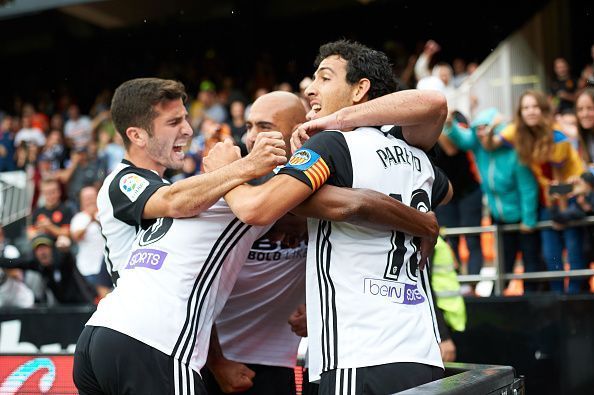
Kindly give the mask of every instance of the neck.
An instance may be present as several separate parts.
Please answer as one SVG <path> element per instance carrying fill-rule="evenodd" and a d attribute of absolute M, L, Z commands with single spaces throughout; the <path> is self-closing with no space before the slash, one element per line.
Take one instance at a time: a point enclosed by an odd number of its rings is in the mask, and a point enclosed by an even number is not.
<path fill-rule="evenodd" d="M 130 147 L 126 153 L 124 158 L 132 163 L 137 167 L 150 170 L 157 172 L 159 176 L 163 177 L 165 169 L 164 167 L 159 165 L 150 159 L 146 153 L 142 151 L 138 152 L 134 147 Z"/>

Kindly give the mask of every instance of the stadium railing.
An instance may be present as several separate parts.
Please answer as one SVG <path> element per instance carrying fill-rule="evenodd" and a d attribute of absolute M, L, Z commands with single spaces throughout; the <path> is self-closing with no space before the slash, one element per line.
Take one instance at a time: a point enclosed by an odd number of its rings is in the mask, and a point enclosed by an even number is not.
<path fill-rule="evenodd" d="M 31 212 L 31 205 L 33 197 L 34 186 L 26 172 L 22 171 L 13 171 L 9 172 L 0 172 L 0 224 L 4 226 L 8 225 L 28 216 Z"/>
<path fill-rule="evenodd" d="M 506 281 L 517 279 L 528 281 L 547 280 L 574 277 L 585 277 L 594 276 L 594 269 L 577 269 L 553 271 L 543 271 L 524 273 L 505 273 L 503 258 L 503 232 L 516 232 L 520 231 L 520 226 L 516 224 L 508 225 L 493 225 L 474 227 L 443 228 L 442 233 L 443 236 L 459 236 L 479 234 L 489 232 L 493 233 L 493 240 L 495 252 L 494 263 L 496 270 L 496 275 L 459 275 L 458 279 L 460 283 L 474 283 L 482 281 L 494 281 L 494 292 L 496 296 L 502 296 Z M 594 224 L 594 216 L 589 216 L 581 220 L 569 222 L 565 227 L 586 226 Z M 537 223 L 535 230 L 547 229 L 553 227 L 553 221 L 541 221 Z"/>

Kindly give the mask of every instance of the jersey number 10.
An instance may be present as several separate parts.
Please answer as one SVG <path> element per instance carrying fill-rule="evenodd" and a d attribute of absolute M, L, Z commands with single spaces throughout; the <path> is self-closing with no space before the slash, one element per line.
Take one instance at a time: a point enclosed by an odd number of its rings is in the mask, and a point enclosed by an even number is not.
<path fill-rule="evenodd" d="M 411 281 L 416 282 L 417 278 L 418 261 L 417 252 L 420 250 L 421 238 L 408 236 L 399 231 L 391 231 L 391 248 L 388 254 L 386 270 L 383 278 L 390 280 L 398 280 L 403 273 L 404 262 L 407 251 L 407 245 L 412 251 L 404 271 L 406 275 Z M 428 212 L 430 209 L 430 200 L 427 192 L 421 189 L 417 189 L 411 194 L 410 206 L 422 212 Z M 402 194 L 390 194 L 391 197 L 402 202 Z"/>

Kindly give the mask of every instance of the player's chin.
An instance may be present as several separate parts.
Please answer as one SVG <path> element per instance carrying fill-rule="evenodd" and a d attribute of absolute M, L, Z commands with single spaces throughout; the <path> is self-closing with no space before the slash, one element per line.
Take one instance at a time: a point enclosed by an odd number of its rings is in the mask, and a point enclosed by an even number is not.
<path fill-rule="evenodd" d="M 172 170 L 181 170 L 183 166 L 183 157 L 182 159 L 172 158 L 166 167 Z"/>

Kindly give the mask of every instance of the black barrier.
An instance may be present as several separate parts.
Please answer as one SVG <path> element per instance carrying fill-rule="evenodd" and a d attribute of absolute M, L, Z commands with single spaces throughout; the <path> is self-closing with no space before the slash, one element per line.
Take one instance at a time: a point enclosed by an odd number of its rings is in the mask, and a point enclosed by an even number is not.
<path fill-rule="evenodd" d="M 594 394 L 594 295 L 558 295 L 550 293 L 535 293 L 520 297 L 469 298 L 465 299 L 468 318 L 465 332 L 454 332 L 452 336 L 457 348 L 457 360 L 476 364 L 512 365 L 519 376 L 525 377 L 526 393 L 542 395 L 573 395 Z"/>
<path fill-rule="evenodd" d="M 13 308 L 0 308 L 0 354 L 6 354 L 41 353 L 46 354 L 50 353 L 73 352 L 75 344 L 85 324 L 95 310 L 95 306 L 82 306 L 78 307 L 62 307 L 25 309 Z"/>
<path fill-rule="evenodd" d="M 483 365 L 477 364 L 451 363 L 446 363 L 446 377 L 442 379 L 398 393 L 404 395 L 465 395 L 469 394 L 476 395 L 522 395 L 525 393 L 524 386 L 524 380 L 520 377 L 515 377 L 515 372 L 512 366 Z"/>

